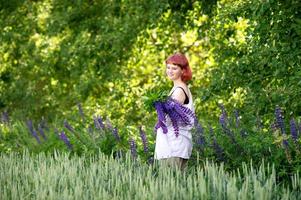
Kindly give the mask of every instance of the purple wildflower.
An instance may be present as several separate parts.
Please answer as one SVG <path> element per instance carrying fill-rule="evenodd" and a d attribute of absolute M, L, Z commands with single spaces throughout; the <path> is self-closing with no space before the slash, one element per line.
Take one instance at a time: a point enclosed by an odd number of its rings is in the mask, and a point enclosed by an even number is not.
<path fill-rule="evenodd" d="M 38 126 L 38 128 L 40 135 L 45 139 L 43 140 L 47 140 L 47 138 L 43 129 L 40 123 Z"/>
<path fill-rule="evenodd" d="M 72 146 L 68 138 L 64 132 L 63 130 L 59 136 L 61 140 L 65 143 L 69 150 L 72 150 Z"/>
<path fill-rule="evenodd" d="M 284 121 L 283 112 L 279 106 L 277 106 L 275 110 L 275 115 L 277 127 L 280 128 L 282 134 L 285 134 L 285 126 Z"/>
<path fill-rule="evenodd" d="M 272 131 L 272 132 L 276 132 L 278 128 L 277 123 L 275 122 L 271 124 L 270 127 Z"/>
<path fill-rule="evenodd" d="M 226 126 L 226 116 L 224 112 L 220 115 L 219 121 L 222 127 L 225 128 Z"/>
<path fill-rule="evenodd" d="M 66 119 L 65 118 L 64 123 L 65 128 L 67 128 L 70 132 L 74 133 L 75 132 L 74 128 L 70 125 Z"/>
<path fill-rule="evenodd" d="M 144 152 L 147 153 L 148 151 L 148 143 L 145 132 L 143 131 L 142 127 L 139 127 L 140 134 L 142 141 L 144 149 Z"/>
<path fill-rule="evenodd" d="M 135 140 L 132 138 L 131 138 L 129 142 L 130 144 L 130 146 L 131 154 L 133 158 L 137 158 L 137 148 Z"/>
<path fill-rule="evenodd" d="M 159 102 L 155 102 L 155 106 L 157 114 L 158 120 L 157 125 L 156 123 L 155 130 L 156 130 L 161 127 L 164 134 L 166 134 L 168 131 L 166 126 L 164 122 L 165 122 L 165 118 L 163 108 L 163 103 Z"/>
<path fill-rule="evenodd" d="M 115 127 L 112 131 L 113 135 L 117 141 L 120 141 L 120 138 L 118 133 L 118 129 L 116 128 Z"/>
<path fill-rule="evenodd" d="M 235 139 L 234 135 L 230 129 L 229 129 L 227 125 L 228 125 L 228 123 L 227 114 L 225 109 L 223 105 L 221 103 L 220 106 L 222 110 L 222 114 L 221 114 L 219 119 L 220 125 L 221 125 L 224 132 L 225 133 L 229 136 L 232 141 L 233 144 L 236 144 L 237 143 Z"/>
<path fill-rule="evenodd" d="M 95 128 L 100 129 L 98 130 L 105 129 L 105 124 L 104 126 L 103 119 L 99 116 L 95 117 L 94 118 L 94 122 Z"/>
<path fill-rule="evenodd" d="M 223 150 L 218 143 L 214 135 L 212 127 L 210 125 L 209 130 L 210 134 L 213 139 L 212 146 L 214 150 L 218 160 L 221 161 L 225 161 L 224 155 L 224 151 Z"/>
<path fill-rule="evenodd" d="M 298 134 L 297 127 L 296 123 L 294 119 L 291 119 L 290 122 L 290 130 L 292 138 L 295 143 L 297 143 L 298 138 Z"/>
<path fill-rule="evenodd" d="M 202 128 L 201 124 L 198 124 L 196 127 L 197 138 L 196 142 L 200 147 L 201 149 L 205 147 L 204 146 L 206 145 L 206 139 L 205 141 L 203 126 Z"/>
<path fill-rule="evenodd" d="M 289 145 L 287 140 L 285 139 L 283 139 L 282 143 L 284 148 L 287 149 L 288 149 L 288 147 Z"/>
<path fill-rule="evenodd" d="M 37 132 L 35 131 L 31 120 L 29 120 L 27 121 L 27 125 L 29 129 L 29 130 L 32 135 L 37 141 L 39 144 L 41 143 L 40 138 L 38 136 Z"/>
<path fill-rule="evenodd" d="M 167 128 L 165 124 L 166 120 L 165 116 L 168 116 L 170 120 L 174 130 L 175 135 L 178 136 L 179 134 L 179 126 L 181 126 L 192 125 L 192 121 L 191 118 L 197 119 L 196 118 L 194 114 L 194 112 L 184 106 L 175 100 L 171 98 L 170 98 L 163 102 L 158 102 L 160 101 L 155 102 L 155 106 L 157 113 L 158 121 L 155 127 L 155 131 L 156 130 L 161 127 L 163 131 L 163 133 L 167 133 Z"/>

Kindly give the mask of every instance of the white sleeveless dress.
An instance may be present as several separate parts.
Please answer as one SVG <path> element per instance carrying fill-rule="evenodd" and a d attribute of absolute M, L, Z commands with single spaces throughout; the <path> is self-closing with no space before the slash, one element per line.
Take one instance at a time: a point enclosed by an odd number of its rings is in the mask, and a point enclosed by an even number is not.
<path fill-rule="evenodd" d="M 186 159 L 189 159 L 191 155 L 193 145 L 192 144 L 192 139 L 191 130 L 193 126 L 194 125 L 184 126 L 179 126 L 179 134 L 177 138 L 174 132 L 174 129 L 169 118 L 167 118 L 166 123 L 166 124 L 168 131 L 166 134 L 163 133 L 162 128 L 157 129 L 155 148 L 154 159 L 158 160 L 173 157 L 178 157 Z M 188 94 L 189 102 L 188 104 L 184 104 L 182 105 L 190 109 L 194 112 L 194 108 L 192 96 L 190 91 L 188 87 Z M 175 88 L 170 92 L 172 93 L 176 88 Z"/>

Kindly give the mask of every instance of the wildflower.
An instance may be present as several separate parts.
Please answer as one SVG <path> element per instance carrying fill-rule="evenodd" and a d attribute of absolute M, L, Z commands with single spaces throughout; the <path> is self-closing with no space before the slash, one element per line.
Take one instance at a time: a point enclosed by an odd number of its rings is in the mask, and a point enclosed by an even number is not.
<path fill-rule="evenodd" d="M 290 130 L 293 141 L 296 143 L 298 139 L 298 134 L 297 127 L 296 123 L 294 119 L 291 119 L 290 122 Z"/>
<path fill-rule="evenodd" d="M 285 149 L 287 149 L 289 145 L 287 140 L 285 139 L 283 139 L 282 143 Z"/>
<path fill-rule="evenodd" d="M 99 116 L 95 117 L 94 118 L 94 122 L 95 128 L 100 129 L 98 130 L 105 129 L 105 124 L 104 126 L 103 119 Z"/>
<path fill-rule="evenodd" d="M 157 128 L 162 128 L 163 133 L 167 133 L 168 132 L 167 127 L 165 123 L 167 123 L 167 118 L 168 118 L 174 130 L 175 135 L 178 137 L 179 133 L 179 126 L 193 125 L 193 119 L 195 124 L 196 124 L 197 119 L 193 111 L 179 103 L 179 102 L 171 98 L 168 98 L 167 100 L 163 102 L 159 101 L 155 102 L 155 106 L 157 113 L 158 121 L 155 127 L 155 130 L 159 129 Z"/>
<path fill-rule="evenodd" d="M 280 107 L 278 105 L 275 110 L 275 116 L 278 129 L 279 127 L 280 129 L 282 134 L 285 134 L 285 129 L 284 118 L 282 113 L 283 113 Z"/>
<path fill-rule="evenodd" d="M 65 128 L 67 128 L 70 132 L 74 133 L 75 131 L 71 125 L 70 125 L 66 119 L 65 118 L 64 123 Z"/>
<path fill-rule="evenodd" d="M 116 128 L 115 127 L 112 131 L 113 135 L 116 139 L 118 141 L 120 141 L 120 138 L 118 133 L 118 129 Z"/>
<path fill-rule="evenodd" d="M 223 105 L 221 103 L 220 106 L 222 110 L 222 114 L 221 114 L 219 119 L 220 125 L 221 125 L 224 132 L 225 133 L 229 136 L 232 141 L 233 144 L 237 144 L 236 140 L 235 139 L 234 135 L 231 130 L 227 127 L 228 122 L 227 118 L 227 114 L 225 109 Z"/>
<path fill-rule="evenodd" d="M 198 123 L 197 127 L 196 125 L 196 129 L 197 137 L 196 142 L 200 147 L 201 149 L 205 147 L 204 146 L 206 145 L 206 139 L 205 141 L 203 126 L 202 128 L 201 124 Z"/>
<path fill-rule="evenodd" d="M 212 127 L 210 125 L 209 130 L 210 134 L 213 139 L 212 146 L 214 150 L 218 160 L 221 161 L 225 161 L 224 155 L 224 151 L 223 150 L 219 145 L 214 135 Z"/>
<path fill-rule="evenodd" d="M 135 140 L 132 138 L 131 138 L 129 142 L 130 144 L 130 146 L 131 154 L 133 158 L 137 158 L 137 148 Z"/>
<path fill-rule="evenodd" d="M 69 150 L 72 150 L 72 146 L 68 138 L 64 132 L 65 131 L 62 131 L 59 136 L 61 140 L 65 143 Z"/>
<path fill-rule="evenodd" d="M 141 126 L 139 127 L 140 133 L 140 134 L 142 141 L 144 149 L 144 152 L 147 153 L 148 151 L 148 143 L 145 132 L 143 130 Z"/>
<path fill-rule="evenodd" d="M 47 140 L 47 138 L 43 129 L 40 123 L 38 126 L 38 128 L 39 132 L 44 139 L 45 140 Z"/>
<path fill-rule="evenodd" d="M 41 143 L 40 138 L 38 136 L 36 131 L 35 131 L 31 120 L 29 120 L 27 121 L 27 125 L 29 129 L 29 130 L 32 135 L 37 141 L 39 144 Z"/>

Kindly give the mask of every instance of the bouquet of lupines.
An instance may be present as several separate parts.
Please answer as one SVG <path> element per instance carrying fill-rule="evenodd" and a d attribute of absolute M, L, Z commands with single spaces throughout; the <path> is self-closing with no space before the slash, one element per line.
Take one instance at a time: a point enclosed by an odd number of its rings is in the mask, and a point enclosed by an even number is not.
<path fill-rule="evenodd" d="M 176 137 L 178 137 L 179 133 L 179 127 L 182 126 L 196 125 L 198 120 L 197 119 L 193 111 L 186 107 L 176 100 L 172 98 L 167 95 L 167 92 L 161 90 L 161 91 L 157 92 L 153 90 L 150 91 L 145 94 L 144 99 L 144 103 L 145 107 L 149 110 L 155 107 L 157 114 L 157 116 L 158 120 L 156 125 L 155 126 L 155 131 L 161 127 L 163 132 L 165 135 L 168 131 L 167 126 L 167 120 L 170 120 L 171 124 L 173 127 Z"/>

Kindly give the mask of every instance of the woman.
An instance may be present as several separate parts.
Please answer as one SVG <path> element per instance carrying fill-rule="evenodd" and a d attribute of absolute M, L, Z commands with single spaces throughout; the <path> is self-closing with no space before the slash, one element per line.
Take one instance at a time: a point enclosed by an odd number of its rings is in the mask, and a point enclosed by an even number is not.
<path fill-rule="evenodd" d="M 187 166 L 187 162 L 191 155 L 192 149 L 192 137 L 191 133 L 192 125 L 179 125 L 179 135 L 174 134 L 174 129 L 171 122 L 170 118 L 166 117 L 166 124 L 168 132 L 164 134 L 162 128 L 157 129 L 155 152 L 154 157 L 162 163 L 180 168 L 182 170 Z M 191 93 L 187 85 L 187 81 L 191 80 L 192 74 L 187 58 L 182 53 L 177 53 L 167 58 L 166 62 L 166 74 L 169 79 L 173 81 L 173 87 L 170 92 L 169 96 L 194 112 L 193 102 Z"/>

